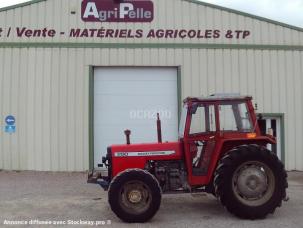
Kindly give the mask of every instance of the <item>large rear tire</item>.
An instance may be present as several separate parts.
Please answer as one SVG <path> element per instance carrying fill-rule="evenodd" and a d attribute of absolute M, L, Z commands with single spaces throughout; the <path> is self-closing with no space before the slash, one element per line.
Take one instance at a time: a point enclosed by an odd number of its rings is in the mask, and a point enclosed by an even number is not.
<path fill-rule="evenodd" d="M 287 174 L 282 163 L 275 154 L 263 147 L 256 145 L 244 145 L 235 148 L 228 152 L 221 160 L 216 170 L 214 182 L 216 195 L 220 200 L 223 206 L 225 206 L 229 212 L 241 218 L 250 219 L 260 219 L 264 218 L 269 214 L 274 212 L 276 208 L 281 206 L 282 200 L 286 197 L 287 179 Z"/>
<path fill-rule="evenodd" d="M 161 189 L 157 180 L 153 175 L 148 172 L 144 170 L 138 169 L 129 169 L 117 175 L 112 181 L 110 185 L 108 195 L 109 203 L 113 212 L 122 220 L 126 222 L 133 223 L 141 223 L 146 222 L 152 218 L 155 215 L 159 208 L 161 203 Z"/>

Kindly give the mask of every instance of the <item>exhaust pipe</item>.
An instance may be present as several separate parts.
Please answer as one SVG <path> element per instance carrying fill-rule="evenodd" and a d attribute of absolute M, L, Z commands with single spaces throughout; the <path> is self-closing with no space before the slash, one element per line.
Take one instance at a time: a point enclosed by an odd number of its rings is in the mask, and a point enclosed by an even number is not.
<path fill-rule="evenodd" d="M 157 131 L 158 139 L 158 143 L 162 143 L 162 135 L 161 122 L 159 113 L 157 113 Z"/>
<path fill-rule="evenodd" d="M 127 145 L 130 145 L 130 139 L 131 131 L 129 130 L 125 130 L 124 132 L 126 136 L 126 141 Z"/>

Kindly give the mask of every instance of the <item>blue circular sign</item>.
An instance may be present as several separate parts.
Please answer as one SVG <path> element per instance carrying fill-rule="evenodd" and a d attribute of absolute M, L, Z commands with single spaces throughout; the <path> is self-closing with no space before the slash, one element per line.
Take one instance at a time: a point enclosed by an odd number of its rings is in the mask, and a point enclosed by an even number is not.
<path fill-rule="evenodd" d="M 15 122 L 15 117 L 10 115 L 11 116 L 7 116 L 5 119 L 6 124 L 10 126 L 14 125 L 16 121 Z"/>

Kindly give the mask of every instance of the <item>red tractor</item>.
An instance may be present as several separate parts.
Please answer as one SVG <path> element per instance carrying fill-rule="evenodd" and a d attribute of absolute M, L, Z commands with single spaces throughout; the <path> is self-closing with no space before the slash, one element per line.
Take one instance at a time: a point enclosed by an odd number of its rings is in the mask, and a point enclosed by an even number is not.
<path fill-rule="evenodd" d="M 126 222 L 146 222 L 154 216 L 160 207 L 162 193 L 191 193 L 206 192 L 218 197 L 223 206 L 231 213 L 241 218 L 250 219 L 256 219 L 265 218 L 269 213 L 273 213 L 277 207 L 281 206 L 282 200 L 286 200 L 287 174 L 282 163 L 275 154 L 267 149 L 267 144 L 276 144 L 275 138 L 270 135 L 261 135 L 251 97 L 227 95 L 215 95 L 205 98 L 185 98 L 180 123 L 179 138 L 178 142 L 162 142 L 161 125 L 159 118 L 157 122 L 158 130 L 158 143 L 142 144 L 130 144 L 130 131 L 126 131 L 127 145 L 113 145 L 108 148 L 107 156 L 103 158 L 103 162 L 108 169 L 108 175 L 103 177 L 101 173 L 92 172 L 89 176 L 88 183 L 99 183 L 108 193 L 108 199 L 112 210 L 119 218 Z"/>

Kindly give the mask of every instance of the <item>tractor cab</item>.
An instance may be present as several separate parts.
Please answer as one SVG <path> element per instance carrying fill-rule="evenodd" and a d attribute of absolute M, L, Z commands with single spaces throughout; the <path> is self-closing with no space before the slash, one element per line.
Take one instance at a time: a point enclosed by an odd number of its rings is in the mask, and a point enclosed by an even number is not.
<path fill-rule="evenodd" d="M 185 157 L 188 168 L 190 181 L 193 185 L 208 182 L 211 174 L 216 165 L 216 161 L 222 152 L 227 151 L 236 146 L 245 142 L 265 145 L 268 143 L 274 144 L 276 140 L 272 137 L 261 137 L 259 128 L 257 124 L 257 120 L 251 100 L 253 99 L 247 96 L 231 95 L 222 95 L 213 95 L 208 97 L 194 98 L 188 98 L 184 100 L 180 123 L 179 138 L 184 144 Z M 216 159 L 212 159 L 213 155 Z"/>

